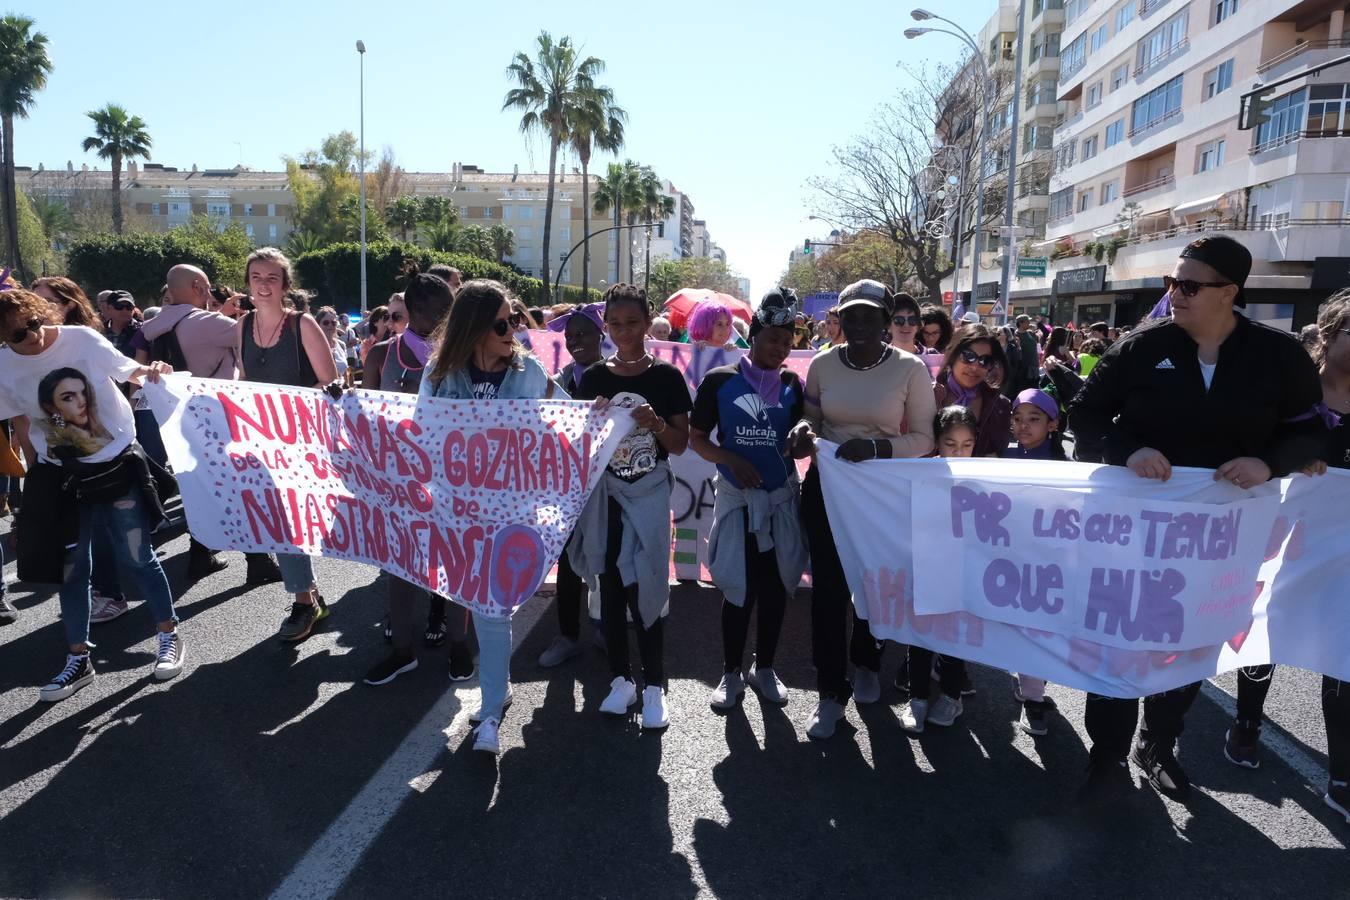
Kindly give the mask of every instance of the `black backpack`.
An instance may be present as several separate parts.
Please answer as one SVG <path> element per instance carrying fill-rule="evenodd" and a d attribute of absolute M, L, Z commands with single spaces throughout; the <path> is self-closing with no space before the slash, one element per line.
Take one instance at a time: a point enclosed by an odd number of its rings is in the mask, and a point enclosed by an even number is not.
<path fill-rule="evenodd" d="M 187 317 L 185 316 L 167 332 L 154 339 L 150 343 L 150 357 L 152 361 L 158 361 L 166 363 L 176 372 L 189 372 L 187 361 L 176 334 L 176 329 Z"/>

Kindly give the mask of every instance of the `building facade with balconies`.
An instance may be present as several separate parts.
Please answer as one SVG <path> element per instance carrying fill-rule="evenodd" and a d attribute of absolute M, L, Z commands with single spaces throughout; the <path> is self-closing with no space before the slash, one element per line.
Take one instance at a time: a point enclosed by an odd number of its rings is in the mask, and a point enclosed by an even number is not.
<path fill-rule="evenodd" d="M 1350 198 L 1350 136 L 1350 62 L 1275 88 L 1269 121 L 1252 130 L 1239 129 L 1240 96 L 1255 85 L 1306 73 L 1312 66 L 1349 55 L 1343 0 L 1066 0 L 1058 95 L 1064 119 L 1054 133 L 1046 236 L 1026 249 L 1053 259 L 1045 279 L 1019 279 L 1013 291 L 1014 305 L 1041 303 L 1056 321 L 1107 320 L 1132 326 L 1162 295 L 1161 281 L 1186 243 L 1205 233 L 1226 233 L 1248 245 L 1255 261 L 1247 292 L 1253 316 L 1294 328 L 1311 320 L 1328 292 L 1350 284 L 1350 221 L 1345 210 Z"/>

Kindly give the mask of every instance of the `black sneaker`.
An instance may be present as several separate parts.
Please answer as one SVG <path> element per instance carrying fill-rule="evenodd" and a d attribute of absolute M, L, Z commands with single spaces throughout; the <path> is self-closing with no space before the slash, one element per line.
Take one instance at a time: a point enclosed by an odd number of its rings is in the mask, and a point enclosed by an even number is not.
<path fill-rule="evenodd" d="M 4 596 L 0 594 L 0 626 L 14 624 L 19 619 L 19 613 L 16 607 Z"/>
<path fill-rule="evenodd" d="M 1078 791 L 1078 801 L 1085 804 L 1108 803 L 1122 796 L 1133 787 L 1126 763 L 1122 760 L 1111 760 L 1107 761 L 1090 761 L 1087 767 L 1087 778 Z"/>
<path fill-rule="evenodd" d="M 190 547 L 187 574 L 190 579 L 200 579 L 220 571 L 227 567 L 227 562 L 207 547 L 194 541 Z"/>
<path fill-rule="evenodd" d="M 1260 765 L 1260 745 L 1259 740 L 1260 728 L 1259 724 L 1254 727 L 1240 721 L 1235 721 L 1225 735 L 1224 756 L 1235 765 L 1250 769 L 1258 769 Z"/>
<path fill-rule="evenodd" d="M 430 648 L 438 647 L 445 642 L 448 632 L 444 610 L 438 611 L 434 608 L 430 612 L 424 637 L 424 645 Z"/>
<path fill-rule="evenodd" d="M 968 671 L 962 675 L 960 686 L 960 693 L 962 697 L 977 695 L 977 690 L 972 681 Z"/>
<path fill-rule="evenodd" d="M 63 700 L 94 681 L 95 673 L 89 655 L 86 653 L 81 655 L 68 654 L 66 663 L 63 669 L 51 682 L 40 689 L 39 699 L 48 702 Z"/>
<path fill-rule="evenodd" d="M 329 611 L 322 598 L 316 595 L 316 600 L 313 604 L 293 603 L 289 613 L 279 629 L 278 636 L 282 641 L 295 642 L 303 640 L 311 634 L 316 624 L 329 615 Z"/>
<path fill-rule="evenodd" d="M 894 688 L 907 698 L 909 694 L 909 665 L 907 656 L 901 658 L 901 660 L 894 679 Z"/>
<path fill-rule="evenodd" d="M 419 663 L 415 656 L 409 657 L 394 653 L 388 657 L 369 671 L 363 680 L 366 685 L 381 685 L 389 683 L 402 674 L 415 670 Z"/>
<path fill-rule="evenodd" d="M 467 643 L 463 641 L 451 642 L 449 654 L 449 677 L 451 681 L 459 682 L 471 679 L 474 675 L 474 664 L 472 654 Z"/>
<path fill-rule="evenodd" d="M 269 554 L 261 553 L 251 553 L 246 555 L 247 564 L 246 583 L 250 585 L 258 585 L 279 583 L 284 579 L 277 563 Z"/>
<path fill-rule="evenodd" d="M 1176 759 L 1172 748 L 1162 746 L 1153 742 L 1137 741 L 1129 757 L 1144 773 L 1154 788 L 1164 795 L 1179 802 L 1183 802 L 1190 798 L 1191 786 L 1188 778 Z"/>

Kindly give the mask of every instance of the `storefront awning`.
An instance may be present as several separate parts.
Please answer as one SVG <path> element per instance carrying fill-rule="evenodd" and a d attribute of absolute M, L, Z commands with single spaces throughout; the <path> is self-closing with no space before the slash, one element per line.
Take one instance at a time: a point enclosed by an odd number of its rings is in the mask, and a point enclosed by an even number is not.
<path fill-rule="evenodd" d="M 1224 193 L 1175 206 L 1172 210 L 1173 216 L 1182 217 L 1209 211 L 1215 208 L 1223 198 Z"/>
<path fill-rule="evenodd" d="M 1092 235 L 1096 238 L 1106 237 L 1126 230 L 1128 226 L 1126 222 L 1122 222 L 1118 221 L 1106 226 L 1094 230 Z"/>

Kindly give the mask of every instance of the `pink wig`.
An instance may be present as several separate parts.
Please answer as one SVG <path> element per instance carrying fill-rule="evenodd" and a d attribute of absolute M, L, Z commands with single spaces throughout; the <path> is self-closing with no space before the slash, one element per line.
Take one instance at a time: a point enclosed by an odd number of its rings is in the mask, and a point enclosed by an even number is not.
<path fill-rule="evenodd" d="M 711 339 L 714 327 L 720 318 L 726 317 L 729 322 L 732 317 L 732 311 L 730 307 L 720 301 L 712 300 L 703 300 L 698 303 L 689 318 L 688 333 L 690 341 L 707 341 Z"/>

